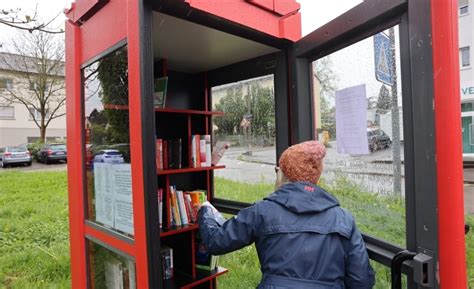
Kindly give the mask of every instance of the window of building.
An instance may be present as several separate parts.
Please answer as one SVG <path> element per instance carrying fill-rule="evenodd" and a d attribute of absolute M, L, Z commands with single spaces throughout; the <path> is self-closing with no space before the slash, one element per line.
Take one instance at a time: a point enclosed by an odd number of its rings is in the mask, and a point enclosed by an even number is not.
<path fill-rule="evenodd" d="M 460 16 L 465 15 L 469 13 L 469 6 L 467 5 L 463 6 L 462 5 L 459 9 L 459 12 Z"/>
<path fill-rule="evenodd" d="M 466 47 L 464 47 L 460 48 L 460 59 L 461 67 L 469 67 L 470 65 L 470 47 L 468 46 Z"/>
<path fill-rule="evenodd" d="M 461 106 L 461 111 L 464 112 L 473 111 L 473 104 L 472 102 L 468 102 L 466 103 L 462 103 Z"/>
<path fill-rule="evenodd" d="M 0 89 L 13 89 L 13 79 L 9 78 L 0 78 Z"/>
<path fill-rule="evenodd" d="M 0 106 L 0 119 L 14 119 L 15 117 L 14 111 L 14 107 L 12 106 Z"/>
<path fill-rule="evenodd" d="M 470 124 L 469 127 L 469 135 L 470 145 L 473 146 L 474 146 L 474 125 L 472 124 Z"/>
<path fill-rule="evenodd" d="M 41 118 L 41 112 L 36 109 L 32 107 L 30 107 L 29 109 L 28 107 L 29 113 L 29 120 L 40 120 Z M 49 112 L 47 112 L 45 118 L 48 119 L 50 117 Z"/>
<path fill-rule="evenodd" d="M 29 89 L 30 91 L 34 91 L 39 90 L 39 83 L 35 82 L 30 82 L 29 85 Z M 49 86 L 49 83 L 45 83 L 45 85 L 44 90 L 47 91 Z"/>

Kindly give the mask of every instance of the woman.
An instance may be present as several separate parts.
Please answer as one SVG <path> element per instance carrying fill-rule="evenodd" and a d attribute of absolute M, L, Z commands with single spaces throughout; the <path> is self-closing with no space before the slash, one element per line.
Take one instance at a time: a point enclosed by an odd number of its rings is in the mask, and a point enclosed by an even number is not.
<path fill-rule="evenodd" d="M 199 220 L 201 237 L 210 254 L 219 255 L 234 251 L 255 242 L 261 266 L 262 279 L 258 288 L 265 289 L 276 288 L 313 288 L 317 289 L 336 288 L 359 289 L 372 288 L 374 284 L 374 272 L 370 266 L 364 242 L 351 214 L 340 207 L 337 199 L 317 185 L 323 169 L 323 159 L 326 152 L 324 146 L 316 141 L 309 141 L 289 147 L 280 157 L 277 174 L 276 191 L 266 198 L 250 207 L 241 210 L 237 216 L 227 221 L 221 226 L 213 219 L 211 209 L 204 205 L 199 211 Z"/>

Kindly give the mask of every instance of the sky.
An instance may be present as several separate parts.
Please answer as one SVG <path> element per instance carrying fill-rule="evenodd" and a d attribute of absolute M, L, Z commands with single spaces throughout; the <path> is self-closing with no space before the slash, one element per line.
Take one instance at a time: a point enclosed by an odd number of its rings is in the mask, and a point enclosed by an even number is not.
<path fill-rule="evenodd" d="M 300 0 L 298 1 L 301 5 L 303 35 L 305 35 L 314 30 L 323 24 L 326 23 L 336 16 L 346 11 L 362 2 L 361 0 L 340 0 L 336 1 L 318 0 Z M 37 5 L 38 9 L 38 14 L 44 19 L 50 19 L 55 17 L 56 15 L 61 14 L 56 21 L 57 25 L 62 25 L 65 19 L 61 12 L 66 8 L 70 6 L 71 0 L 49 0 L 45 1 L 33 0 L 22 0 L 20 1 L 2 1 L 1 9 L 21 9 L 20 15 L 24 15 L 27 14 L 32 15 Z M 14 36 L 15 30 L 11 28 L 0 26 L 0 39 L 4 44 L 10 37 Z"/>
<path fill-rule="evenodd" d="M 374 70 L 373 55 L 373 46 L 371 38 L 370 38 L 358 44 L 337 53 L 331 56 L 334 69 L 338 77 L 338 88 L 344 88 L 348 86 L 360 84 L 366 82 L 368 83 L 368 97 L 378 94 L 379 84 L 373 81 Z M 339 0 L 335 1 L 319 0 L 299 0 L 301 7 L 303 36 L 308 34 L 337 16 L 343 13 L 362 2 L 361 0 Z M 36 6 L 41 19 L 48 20 L 59 15 L 54 23 L 53 27 L 60 28 L 64 25 L 65 18 L 62 12 L 65 8 L 70 7 L 71 0 L 50 0 L 46 1 L 32 0 L 22 0 L 20 1 L 2 1 L 1 9 L 12 9 L 21 8 L 19 16 L 32 15 Z M 5 51 L 11 49 L 8 44 L 17 34 L 18 30 L 8 27 L 4 25 L 0 25 L 0 43 L 3 47 L 0 50 Z M 360 57 L 360 55 L 365 55 L 365 57 Z"/>

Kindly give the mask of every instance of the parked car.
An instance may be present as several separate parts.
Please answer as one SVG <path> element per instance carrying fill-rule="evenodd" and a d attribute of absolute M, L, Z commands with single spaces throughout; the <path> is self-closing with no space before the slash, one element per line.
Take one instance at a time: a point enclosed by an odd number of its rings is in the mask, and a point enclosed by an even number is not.
<path fill-rule="evenodd" d="M 367 135 L 369 147 L 369 150 L 372 152 L 390 147 L 391 143 L 392 143 L 389 136 L 382 130 L 380 129 L 367 129 Z"/>
<path fill-rule="evenodd" d="M 95 155 L 94 160 L 94 162 L 111 163 L 124 163 L 124 158 L 122 154 L 118 150 L 104 149 L 105 150 L 101 150 Z"/>
<path fill-rule="evenodd" d="M 67 152 L 66 145 L 61 143 L 45 143 L 41 148 L 37 155 L 39 163 L 40 162 L 42 162 L 46 164 L 55 161 L 67 161 Z"/>
<path fill-rule="evenodd" d="M 32 158 L 30 153 L 27 149 L 26 146 L 6 146 L 8 147 L 4 147 L 0 148 L 0 167 L 4 168 L 10 165 L 15 164 L 24 164 L 28 166 L 30 166 L 32 162 Z"/>

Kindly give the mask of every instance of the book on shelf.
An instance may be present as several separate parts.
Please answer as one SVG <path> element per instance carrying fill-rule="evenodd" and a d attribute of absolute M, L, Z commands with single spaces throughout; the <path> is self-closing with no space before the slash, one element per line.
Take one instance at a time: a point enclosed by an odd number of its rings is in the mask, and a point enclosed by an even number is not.
<path fill-rule="evenodd" d="M 174 139 L 168 140 L 168 168 L 171 169 L 180 169 L 182 166 L 182 140 L 183 139 L 179 138 L 178 139 Z"/>
<path fill-rule="evenodd" d="M 158 205 L 159 219 L 159 223 L 161 229 L 163 227 L 162 223 L 163 225 L 163 189 L 159 188 L 161 189 L 158 189 Z"/>
<path fill-rule="evenodd" d="M 215 166 L 216 165 L 217 165 L 220 160 L 223 156 L 228 148 L 230 148 L 230 144 L 229 142 L 219 141 L 215 144 L 213 151 L 212 152 L 211 161 L 211 165 Z"/>
<path fill-rule="evenodd" d="M 165 245 L 161 245 L 161 255 L 162 269 L 163 279 L 172 279 L 174 276 L 174 272 L 173 249 Z"/>
<path fill-rule="evenodd" d="M 201 135 L 200 137 L 199 146 L 199 150 L 200 166 L 203 167 L 207 167 L 211 166 L 211 136 L 209 135 Z M 197 155 L 197 150 L 196 153 Z"/>
<path fill-rule="evenodd" d="M 207 167 L 211 166 L 211 136 L 209 135 L 205 135 L 201 137 L 204 137 L 205 141 L 205 145 L 206 145 L 205 149 L 206 157 L 206 165 Z"/>
<path fill-rule="evenodd" d="M 157 170 L 162 170 L 163 168 L 163 140 L 161 139 L 156 139 L 156 162 Z"/>
<path fill-rule="evenodd" d="M 195 168 L 201 167 L 200 152 L 200 135 L 192 135 L 191 155 L 192 167 Z"/>
<path fill-rule="evenodd" d="M 209 254 L 209 253 L 205 245 L 198 239 L 195 245 L 196 251 L 196 268 L 207 271 L 212 271 L 216 269 L 218 265 L 218 258 L 220 257 L 213 255 Z"/>
<path fill-rule="evenodd" d="M 169 211 L 171 219 L 170 223 L 172 227 L 178 226 L 182 226 L 187 225 L 191 223 L 197 223 L 197 204 L 202 204 L 207 201 L 207 195 L 206 191 L 200 190 L 193 191 L 189 192 L 185 192 L 181 190 L 177 190 L 175 186 L 170 186 L 170 190 Z"/>
<path fill-rule="evenodd" d="M 170 140 L 158 139 L 156 141 L 156 160 L 157 170 L 170 169 L 178 169 L 182 168 L 182 138 L 176 139 L 168 139 Z"/>
<path fill-rule="evenodd" d="M 161 156 L 163 164 L 163 169 L 168 169 L 168 141 L 164 140 L 162 142 L 162 154 Z"/>
<path fill-rule="evenodd" d="M 154 107 L 157 108 L 164 108 L 166 100 L 167 92 L 168 77 L 161 77 L 163 78 L 158 78 L 154 80 Z"/>

